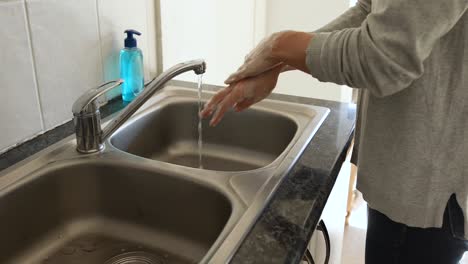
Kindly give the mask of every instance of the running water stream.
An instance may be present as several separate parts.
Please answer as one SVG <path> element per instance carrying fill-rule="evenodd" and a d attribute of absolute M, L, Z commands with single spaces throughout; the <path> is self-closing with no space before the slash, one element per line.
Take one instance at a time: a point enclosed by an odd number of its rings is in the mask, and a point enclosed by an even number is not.
<path fill-rule="evenodd" d="M 203 142 L 202 139 L 202 119 L 199 114 L 198 127 L 198 148 L 199 168 L 203 170 L 202 153 Z M 203 107 L 202 98 L 202 79 L 203 75 L 201 74 L 199 75 L 198 76 L 198 113 L 200 113 Z"/>

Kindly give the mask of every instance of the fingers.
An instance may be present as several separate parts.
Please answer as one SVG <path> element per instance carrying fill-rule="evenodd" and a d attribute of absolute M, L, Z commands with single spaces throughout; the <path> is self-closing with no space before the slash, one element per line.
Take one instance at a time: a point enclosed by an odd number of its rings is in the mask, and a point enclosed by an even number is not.
<path fill-rule="evenodd" d="M 226 101 L 225 103 L 226 97 L 220 105 L 218 105 L 217 109 L 210 122 L 210 126 L 215 126 L 221 121 L 224 116 L 226 111 L 229 110 L 230 106 L 228 102 Z"/>
<path fill-rule="evenodd" d="M 237 71 L 232 74 L 225 80 L 225 84 L 229 84 L 227 85 L 234 83 L 243 79 L 249 74 L 249 66 L 245 64 L 243 64 Z"/>
<path fill-rule="evenodd" d="M 208 118 L 206 117 L 211 116 L 219 102 L 220 102 L 232 91 L 232 87 L 226 87 L 217 93 L 210 99 L 208 103 L 206 103 L 203 109 L 199 114 L 199 116 L 203 118 Z"/>
<path fill-rule="evenodd" d="M 240 76 L 239 72 L 236 72 L 232 74 L 223 82 L 228 85 L 229 85 L 243 78 L 240 77 Z"/>
<path fill-rule="evenodd" d="M 281 62 L 266 60 L 262 60 L 264 61 L 254 61 L 246 63 L 240 67 L 237 71 L 229 76 L 225 81 L 225 83 L 229 85 L 250 77 L 255 77 L 272 69 L 278 67 L 283 64 Z"/>
<path fill-rule="evenodd" d="M 248 78 L 235 83 L 220 91 L 214 96 L 213 96 L 200 113 L 201 117 L 205 118 L 212 115 L 212 118 L 210 122 L 210 126 L 216 126 L 223 118 L 225 114 L 229 109 L 234 108 L 238 112 L 242 111 L 248 108 L 265 97 L 260 90 L 265 85 L 269 85 L 265 82 L 266 74 L 264 77 Z M 269 89 L 268 95 L 271 91 Z"/>
<path fill-rule="evenodd" d="M 229 109 L 234 107 L 237 103 L 241 102 L 245 99 L 243 95 L 243 86 L 242 88 L 243 83 L 242 82 L 235 85 L 237 86 L 233 88 L 231 93 L 230 93 L 218 104 L 217 109 L 210 122 L 210 126 L 215 126 L 221 121 L 225 114 Z"/>

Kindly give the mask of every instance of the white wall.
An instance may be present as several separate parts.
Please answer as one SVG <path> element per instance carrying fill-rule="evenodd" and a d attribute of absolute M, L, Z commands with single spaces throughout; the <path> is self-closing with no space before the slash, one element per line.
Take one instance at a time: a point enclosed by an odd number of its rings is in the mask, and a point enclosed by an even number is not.
<path fill-rule="evenodd" d="M 38 92 L 35 84 L 36 80 L 33 70 L 33 60 L 31 52 L 28 25 L 25 19 L 25 10 L 24 3 L 17 1 L 0 1 L 0 31 L 3 41 L 0 42 L 0 133 L 0 149 L 6 148 L 20 140 L 30 137 L 43 129 L 42 115 L 40 113 L 40 103 L 38 97 Z"/>
<path fill-rule="evenodd" d="M 163 47 L 163 63 L 165 69 L 181 61 L 197 58 L 203 58 L 207 61 L 208 69 L 204 77 L 204 83 L 222 85 L 225 78 L 242 64 L 244 56 L 266 35 L 277 31 L 288 29 L 311 31 L 324 25 L 345 11 L 349 6 L 349 0 L 329 0 L 325 1 L 311 0 L 240 0 L 236 1 L 222 0 L 161 0 Z M 348 102 L 351 100 L 352 90 L 348 88 L 332 84 L 321 83 L 307 75 L 297 71 L 283 74 L 274 92 Z M 191 72 L 176 79 L 195 82 L 196 78 Z"/>
<path fill-rule="evenodd" d="M 204 83 L 222 85 L 226 77 L 242 64 L 244 56 L 254 47 L 254 9 L 256 1 L 248 0 L 238 0 L 234 1 L 228 0 L 161 0 L 161 5 L 163 60 L 163 64 L 166 69 L 182 61 L 201 58 L 205 59 L 207 63 L 207 70 L 204 76 Z M 187 73 L 175 79 L 196 82 L 196 76 L 192 73 Z"/>
<path fill-rule="evenodd" d="M 349 8 L 350 0 L 329 0 L 325 1 L 311 0 L 291 0 L 287 1 L 281 0 L 266 0 L 266 33 L 269 34 L 279 31 L 291 29 L 294 30 L 310 32 L 315 30 L 326 24 L 341 14 Z M 329 83 L 321 83 L 309 75 L 303 73 L 298 71 L 283 73 L 274 92 L 309 97 L 347 102 L 351 102 L 352 90 L 346 87 L 341 86 Z"/>
<path fill-rule="evenodd" d="M 0 46 L 0 153 L 16 144 L 72 119 L 71 109 L 73 102 L 86 90 L 96 86 L 105 80 L 118 78 L 118 51 L 123 45 L 123 30 L 129 26 L 142 31 L 143 35 L 139 43 L 144 52 L 147 76 L 156 71 L 155 67 L 154 12 L 150 12 L 154 1 L 148 0 L 0 0 L 0 35 L 2 39 Z"/>

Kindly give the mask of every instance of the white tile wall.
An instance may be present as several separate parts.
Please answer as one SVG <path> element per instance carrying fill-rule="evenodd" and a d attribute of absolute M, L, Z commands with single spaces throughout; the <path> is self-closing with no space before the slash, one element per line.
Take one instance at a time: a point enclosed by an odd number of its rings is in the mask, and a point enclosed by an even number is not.
<path fill-rule="evenodd" d="M 148 80 L 155 75 L 156 61 L 154 52 L 155 48 L 154 37 L 154 28 L 150 25 L 155 23 L 151 16 L 150 11 L 155 9 L 149 8 L 152 4 L 153 0 L 137 0 L 127 1 L 105 0 L 98 0 L 99 19 L 101 43 L 103 52 L 102 55 L 104 66 L 104 77 L 105 81 L 115 80 L 119 78 L 119 51 L 123 48 L 125 35 L 124 32 L 127 29 L 135 29 L 141 32 L 142 36 L 136 36 L 138 45 L 143 53 L 145 69 L 145 79 Z M 115 97 L 119 91 L 115 91 L 107 96 L 110 98 Z M 147 14 L 149 19 L 142 19 L 142 14 Z"/>
<path fill-rule="evenodd" d="M 0 3 L 0 34 L 1 38 L 0 45 L 0 140 L 0 151 L 14 144 L 38 133 L 42 130 L 42 126 L 40 110 L 35 85 L 31 52 L 28 38 L 24 2 L 19 0 L 2 0 Z"/>
<path fill-rule="evenodd" d="M 98 29 L 96 4 L 95 0 L 27 0 L 27 7 L 31 29 L 32 42 L 37 73 L 39 93 L 44 117 L 45 128 L 50 129 L 72 118 L 71 105 L 83 92 L 102 83 L 102 63 Z"/>
<path fill-rule="evenodd" d="M 147 75 L 156 72 L 154 12 L 154 1 L 150 0 L 0 0 L 0 153 L 12 146 L 67 121 L 72 118 L 71 109 L 74 100 L 86 90 L 100 84 L 106 79 L 118 77 L 118 53 L 123 44 L 124 28 L 133 28 L 141 31 L 144 35 L 139 43 L 144 52 Z"/>

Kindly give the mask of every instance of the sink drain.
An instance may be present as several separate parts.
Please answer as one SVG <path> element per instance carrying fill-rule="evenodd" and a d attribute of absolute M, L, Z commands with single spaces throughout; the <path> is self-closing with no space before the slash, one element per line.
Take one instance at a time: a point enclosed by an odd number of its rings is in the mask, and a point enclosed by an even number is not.
<path fill-rule="evenodd" d="M 117 255 L 106 261 L 104 264 L 165 264 L 165 262 L 161 258 L 149 253 L 138 251 L 136 252 L 129 252 Z"/>

